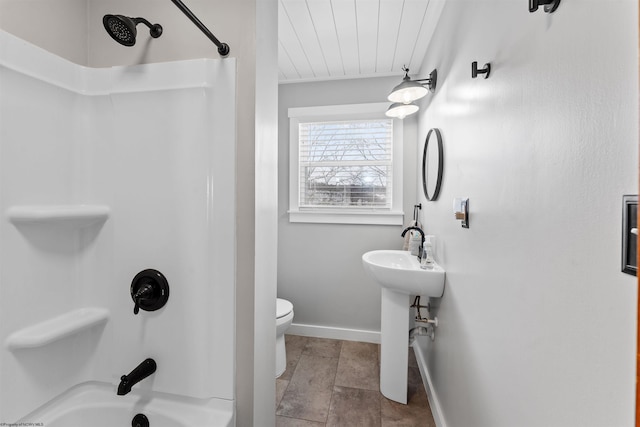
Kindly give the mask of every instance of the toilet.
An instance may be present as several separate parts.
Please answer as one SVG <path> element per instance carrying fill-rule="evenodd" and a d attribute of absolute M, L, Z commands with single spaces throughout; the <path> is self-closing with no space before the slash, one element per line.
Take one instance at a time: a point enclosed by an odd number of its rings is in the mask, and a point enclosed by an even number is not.
<path fill-rule="evenodd" d="M 277 298 L 276 315 L 276 378 L 282 375 L 286 369 L 286 358 L 285 339 L 284 335 L 286 330 L 291 326 L 294 314 L 292 303 L 285 299 Z"/>

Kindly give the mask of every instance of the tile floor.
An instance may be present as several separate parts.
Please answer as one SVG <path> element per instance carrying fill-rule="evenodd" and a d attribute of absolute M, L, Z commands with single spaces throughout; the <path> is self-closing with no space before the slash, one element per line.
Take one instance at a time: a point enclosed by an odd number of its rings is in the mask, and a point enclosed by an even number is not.
<path fill-rule="evenodd" d="M 377 426 L 436 427 L 412 350 L 409 359 L 409 386 L 408 405 L 403 405 L 387 399 L 379 392 L 379 344 L 285 335 L 287 355 L 287 368 L 284 374 L 276 380 L 276 427 L 349 427 L 353 426 L 372 427 Z"/>

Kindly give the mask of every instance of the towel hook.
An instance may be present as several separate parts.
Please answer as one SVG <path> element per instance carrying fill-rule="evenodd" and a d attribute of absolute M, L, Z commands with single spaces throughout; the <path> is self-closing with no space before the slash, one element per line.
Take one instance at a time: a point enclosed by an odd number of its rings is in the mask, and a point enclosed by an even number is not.
<path fill-rule="evenodd" d="M 417 224 L 419 213 L 419 209 L 420 211 L 422 207 L 421 203 L 414 205 L 413 221 L 414 220 Z"/>

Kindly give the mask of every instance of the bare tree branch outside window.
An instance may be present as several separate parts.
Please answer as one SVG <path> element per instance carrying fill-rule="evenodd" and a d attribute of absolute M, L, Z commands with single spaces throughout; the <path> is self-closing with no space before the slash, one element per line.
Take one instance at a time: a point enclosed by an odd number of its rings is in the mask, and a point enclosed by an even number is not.
<path fill-rule="evenodd" d="M 392 149 L 393 133 L 393 123 L 391 119 L 367 120 L 301 123 L 299 127 L 300 155 L 300 207 L 352 207 L 387 208 L 391 206 Z"/>

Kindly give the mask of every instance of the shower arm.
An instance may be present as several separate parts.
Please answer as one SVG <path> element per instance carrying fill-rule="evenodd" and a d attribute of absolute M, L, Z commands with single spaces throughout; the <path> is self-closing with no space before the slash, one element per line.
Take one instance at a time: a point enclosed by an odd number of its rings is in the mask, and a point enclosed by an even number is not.
<path fill-rule="evenodd" d="M 159 24 L 153 24 L 144 18 L 140 17 L 135 17 L 137 18 L 131 18 L 136 25 L 140 23 L 142 23 L 146 25 L 149 29 L 150 30 L 150 34 L 153 38 L 157 38 L 161 36 L 163 30 L 161 25 Z"/>
<path fill-rule="evenodd" d="M 218 47 L 218 51 L 221 56 L 227 56 L 230 50 L 229 46 L 225 43 L 220 42 L 209 30 L 193 13 L 181 0 L 171 0 L 202 32 Z"/>

